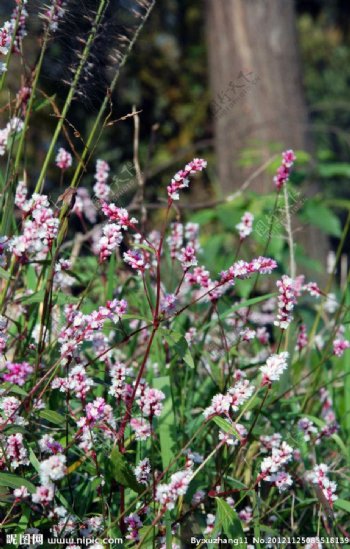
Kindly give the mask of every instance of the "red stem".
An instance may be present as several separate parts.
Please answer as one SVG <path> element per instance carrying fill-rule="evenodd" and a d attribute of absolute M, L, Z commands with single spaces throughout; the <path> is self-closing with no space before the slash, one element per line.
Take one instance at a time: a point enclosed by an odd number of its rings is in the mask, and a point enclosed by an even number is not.
<path fill-rule="evenodd" d="M 135 399 L 136 393 L 142 377 L 146 364 L 151 348 L 152 343 L 156 332 L 159 326 L 153 328 L 151 335 L 149 339 L 143 360 L 137 377 L 134 386 L 133 392 L 129 401 L 128 402 L 125 414 L 122 421 L 120 428 L 117 435 L 119 440 L 123 439 L 126 427 L 131 418 L 131 412 L 133 404 Z M 121 452 L 122 450 L 125 448 L 121 448 Z"/>

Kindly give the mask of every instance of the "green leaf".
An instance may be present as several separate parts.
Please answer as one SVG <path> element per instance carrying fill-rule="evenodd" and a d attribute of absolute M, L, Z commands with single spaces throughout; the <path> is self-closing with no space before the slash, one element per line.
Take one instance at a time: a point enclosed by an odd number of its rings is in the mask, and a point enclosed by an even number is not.
<path fill-rule="evenodd" d="M 158 424 L 158 430 L 160 441 L 162 461 L 164 471 L 168 466 L 170 462 L 174 459 L 175 455 L 173 451 L 174 443 L 172 432 L 174 432 L 175 426 L 175 417 L 173 409 L 173 404 L 170 387 L 170 379 L 168 375 L 154 379 L 154 387 L 164 393 L 166 398 L 163 402 L 162 412 L 157 422 Z"/>
<path fill-rule="evenodd" d="M 16 425 L 8 425 L 3 428 L 2 433 L 6 433 L 4 434 L 9 435 L 20 433 L 24 434 L 27 432 L 24 426 Z"/>
<path fill-rule="evenodd" d="M 347 501 L 342 499 L 338 499 L 334 501 L 334 507 L 336 507 L 349 513 L 350 513 L 350 502 Z"/>
<path fill-rule="evenodd" d="M 153 541 L 155 538 L 155 528 L 151 528 L 149 527 L 151 526 L 147 525 L 142 527 L 139 531 L 139 537 L 142 542 L 142 548 L 145 549 L 152 548 L 153 546 Z"/>
<path fill-rule="evenodd" d="M 29 264 L 27 267 L 27 272 L 26 276 L 27 280 L 27 288 L 30 290 L 35 291 L 37 284 L 37 277 L 35 269 L 33 265 Z"/>
<path fill-rule="evenodd" d="M 198 212 L 197 212 L 191 216 L 191 221 L 198 224 L 203 225 L 208 223 L 216 219 L 217 215 L 215 210 L 216 209 L 213 208 L 209 209 L 204 209 Z"/>
<path fill-rule="evenodd" d="M 27 305 L 30 304 L 39 303 L 43 301 L 45 295 L 45 291 L 44 290 L 40 290 L 40 291 L 30 294 L 32 295 L 23 296 L 20 301 L 25 304 Z"/>
<path fill-rule="evenodd" d="M 123 316 L 123 320 L 134 320 L 145 321 L 147 324 L 152 323 L 152 319 L 141 315 L 129 314 L 124 314 Z"/>
<path fill-rule="evenodd" d="M 46 99 L 40 100 L 35 102 L 33 108 L 34 111 L 38 111 L 44 108 L 54 102 L 56 97 L 56 94 L 55 94 L 50 97 L 44 98 Z"/>
<path fill-rule="evenodd" d="M 341 226 L 339 218 L 328 208 L 324 204 L 318 203 L 310 200 L 306 203 L 300 216 L 303 222 L 309 223 L 321 229 L 325 233 L 334 236 L 341 237 Z"/>
<path fill-rule="evenodd" d="M 30 493 L 34 493 L 36 490 L 36 488 L 33 483 L 32 483 L 26 479 L 16 475 L 10 473 L 6 473 L 0 472 L 0 486 L 8 487 L 14 489 L 24 486 L 28 489 Z"/>
<path fill-rule="evenodd" d="M 237 209 L 236 203 L 227 203 L 218 207 L 217 208 L 217 215 L 224 228 L 232 231 L 237 223 L 238 223 L 243 213 Z"/>
<path fill-rule="evenodd" d="M 216 416 L 211 419 L 219 426 L 221 430 L 236 437 L 240 441 L 240 437 L 238 433 L 230 423 L 226 420 L 220 417 Z"/>
<path fill-rule="evenodd" d="M 9 382 L 6 382 L 2 383 L 2 388 L 7 390 L 12 393 L 18 394 L 22 396 L 28 396 L 28 394 L 25 390 L 20 387 Z"/>
<path fill-rule="evenodd" d="M 180 333 L 170 330 L 162 329 L 161 331 L 164 338 L 165 338 L 169 345 L 176 353 L 190 368 L 194 368 L 194 362 L 187 343 L 186 339 Z"/>
<path fill-rule="evenodd" d="M 32 448 L 30 448 L 29 451 L 29 458 L 31 463 L 36 471 L 39 472 L 40 467 L 40 463 L 35 454 Z"/>
<path fill-rule="evenodd" d="M 276 296 L 276 292 L 271 293 L 261 296 L 241 301 L 237 304 L 229 308 L 226 312 L 221 314 L 220 317 L 221 320 L 242 308 L 249 307 L 256 304 L 269 299 Z M 204 330 L 210 327 L 212 324 L 217 323 L 217 319 L 215 319 L 200 328 Z"/>
<path fill-rule="evenodd" d="M 134 248 L 138 249 L 142 249 L 149 252 L 149 253 L 154 254 L 155 254 L 155 250 L 153 249 L 149 246 L 144 244 L 139 244 L 139 243 L 134 245 Z"/>
<path fill-rule="evenodd" d="M 326 178 L 342 177 L 349 178 L 350 176 L 350 163 L 339 163 L 333 162 L 335 163 L 324 163 L 318 165 L 318 171 L 320 176 Z"/>
<path fill-rule="evenodd" d="M 251 401 L 250 399 L 245 407 L 245 412 L 250 411 L 256 408 L 261 405 L 262 399 L 262 398 L 257 395 L 251 397 Z"/>
<path fill-rule="evenodd" d="M 43 419 L 47 420 L 47 421 L 56 425 L 60 425 L 62 426 L 65 422 L 66 421 L 65 417 L 58 413 L 54 411 L 50 410 L 42 410 L 39 412 L 39 416 Z"/>
<path fill-rule="evenodd" d="M 61 305 L 70 304 L 79 302 L 79 298 L 73 296 L 69 294 L 65 294 L 60 292 L 55 292 L 53 295 L 53 301 L 58 304 Z"/>
<path fill-rule="evenodd" d="M 6 270 L 1 267 L 0 268 L 0 278 L 2 278 L 6 280 L 10 280 L 11 278 L 11 277 L 10 273 L 6 271 Z"/>
<path fill-rule="evenodd" d="M 70 295 L 64 294 L 60 292 L 54 292 L 52 298 L 53 296 L 53 301 L 60 305 L 75 303 L 79 302 L 79 298 L 74 297 Z M 21 297 L 21 302 L 26 305 L 43 302 L 45 295 L 45 291 L 44 289 L 27 296 Z"/>
<path fill-rule="evenodd" d="M 347 200 L 342 198 L 338 199 L 334 198 L 329 198 L 331 199 L 324 199 L 324 204 L 326 204 L 332 207 L 336 207 L 338 208 L 350 210 L 350 200 Z"/>
<path fill-rule="evenodd" d="M 228 476 L 227 475 L 227 480 L 230 481 L 230 486 L 231 484 L 234 489 L 240 489 L 244 490 L 248 493 L 252 492 L 250 491 L 245 484 L 232 477 Z"/>
<path fill-rule="evenodd" d="M 133 471 L 130 465 L 127 461 L 124 455 L 120 452 L 118 448 L 114 448 L 111 453 L 110 458 L 110 462 L 112 474 L 115 480 L 124 486 L 130 488 L 136 492 L 140 494 L 143 490 L 142 486 L 138 484 Z"/>
<path fill-rule="evenodd" d="M 31 509 L 29 506 L 25 505 L 26 506 L 23 506 L 21 518 L 19 519 L 17 529 L 16 528 L 18 534 L 19 533 L 23 532 L 27 529 L 31 514 Z"/>
<path fill-rule="evenodd" d="M 220 498 L 215 498 L 217 503 L 218 518 L 223 528 L 225 535 L 229 538 L 239 540 L 239 538 L 244 539 L 245 537 L 242 526 L 241 522 L 233 508 L 224 500 Z M 234 546 L 241 549 L 246 548 L 246 543 L 240 543 Z"/>

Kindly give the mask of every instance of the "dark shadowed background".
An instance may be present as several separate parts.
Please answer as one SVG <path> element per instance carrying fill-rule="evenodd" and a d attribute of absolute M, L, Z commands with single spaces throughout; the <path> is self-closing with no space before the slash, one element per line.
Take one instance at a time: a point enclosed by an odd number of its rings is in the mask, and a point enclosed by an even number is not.
<path fill-rule="evenodd" d="M 134 105 L 140 112 L 140 159 L 146 178 L 146 198 L 151 203 L 157 198 L 159 189 L 180 166 L 193 156 L 203 156 L 209 160 L 209 169 L 201 185 L 194 186 L 187 196 L 188 204 L 210 202 L 239 188 L 246 178 L 274 154 L 288 147 L 307 153 L 293 181 L 307 197 L 319 197 L 320 202 L 350 199 L 348 180 L 350 174 L 349 141 L 350 103 L 347 95 L 350 73 L 350 4 L 344 0 L 329 1 L 254 0 L 162 0 L 157 2 L 122 72 L 116 92 L 111 100 L 111 119 L 115 120 L 130 113 Z M 78 150 L 108 87 L 110 73 L 132 25 L 137 2 L 130 0 L 113 0 L 73 107 L 67 118 Z M 62 23 L 46 59 L 39 87 L 60 106 L 63 102 L 71 79 L 77 52 L 90 24 L 97 2 L 92 0 L 67 0 L 69 14 Z M 113 174 L 126 174 L 133 154 L 133 122 L 131 118 L 110 125 L 101 137 L 96 155 L 110 162 Z M 35 178 L 47 147 L 50 133 L 45 110 L 37 112 L 38 124 L 33 124 L 27 164 L 31 177 Z M 317 227 L 303 232 L 301 239 L 309 255 L 316 259 L 324 258 L 330 244 L 335 247 L 339 231 Z M 34 62 L 39 51 L 39 43 L 32 37 L 39 34 L 36 18 L 32 16 L 25 54 Z M 249 188 L 256 193 L 272 191 L 272 174 L 268 171 L 260 174 Z M 0 15 L 5 18 L 11 12 L 13 1 L 1 0 Z M 44 3 L 28 1 L 28 9 L 34 16 Z M 341 203 L 336 212 L 341 223 L 346 212 Z M 18 86 L 15 73 L 9 76 L 15 92 Z M 126 204 L 132 197 L 132 192 L 123 197 Z M 93 165 L 85 180 L 92 179 Z"/>

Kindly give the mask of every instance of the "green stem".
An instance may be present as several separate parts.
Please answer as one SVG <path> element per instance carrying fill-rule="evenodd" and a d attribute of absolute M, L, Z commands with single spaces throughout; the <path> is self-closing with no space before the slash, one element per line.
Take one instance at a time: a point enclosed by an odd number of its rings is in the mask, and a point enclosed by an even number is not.
<path fill-rule="evenodd" d="M 0 297 L 0 312 L 3 313 L 4 309 L 4 305 L 6 297 L 11 281 L 14 271 L 16 260 L 15 261 L 15 256 L 13 256 L 11 262 L 10 267 L 8 272 L 9 276 L 9 277 L 6 281 L 5 285 Z"/>

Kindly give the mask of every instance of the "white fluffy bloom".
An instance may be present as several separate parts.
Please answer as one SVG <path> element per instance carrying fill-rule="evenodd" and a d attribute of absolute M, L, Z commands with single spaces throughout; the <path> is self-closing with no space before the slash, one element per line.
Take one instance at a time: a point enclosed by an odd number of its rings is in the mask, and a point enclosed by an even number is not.
<path fill-rule="evenodd" d="M 177 500 L 179 496 L 185 495 L 193 472 L 189 469 L 190 470 L 180 471 L 172 475 L 169 484 L 162 484 L 158 485 L 156 493 L 156 501 L 160 503 L 163 507 L 169 510 L 174 508 Z"/>
<path fill-rule="evenodd" d="M 16 499 L 21 499 L 25 498 L 29 496 L 29 493 L 26 487 L 25 486 L 21 486 L 21 487 L 14 490 L 13 494 Z"/>
<path fill-rule="evenodd" d="M 269 357 L 266 362 L 260 369 L 262 373 L 262 385 L 270 384 L 273 381 L 278 381 L 280 378 L 283 372 L 287 367 L 287 360 L 289 356 L 289 352 L 283 352 L 279 354 L 274 354 Z"/>
<path fill-rule="evenodd" d="M 40 463 L 39 473 L 41 481 L 43 485 L 48 484 L 50 480 L 54 481 L 62 479 L 66 473 L 66 457 L 62 454 L 54 455 Z"/>

